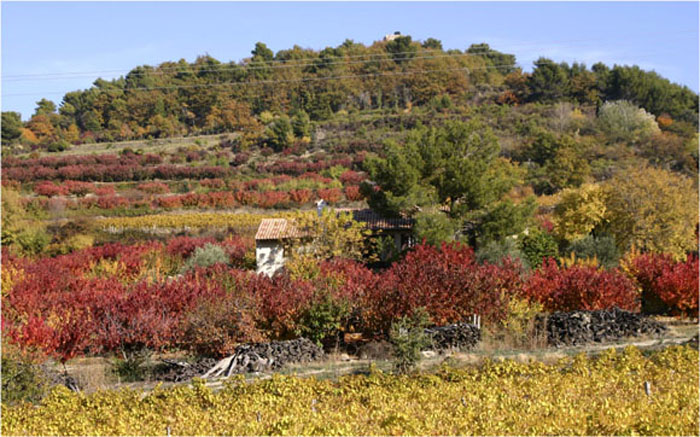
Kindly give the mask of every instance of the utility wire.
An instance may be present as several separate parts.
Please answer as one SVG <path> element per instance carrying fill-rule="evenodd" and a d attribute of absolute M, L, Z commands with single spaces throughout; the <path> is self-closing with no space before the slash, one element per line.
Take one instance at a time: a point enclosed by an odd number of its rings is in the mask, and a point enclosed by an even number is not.
<path fill-rule="evenodd" d="M 383 73 L 373 73 L 354 75 L 346 75 L 326 76 L 311 78 L 280 80 L 267 80 L 244 82 L 227 82 L 208 84 L 198 84 L 156 87 L 144 87 L 104 89 L 97 89 L 96 92 L 117 92 L 121 93 L 131 91 L 142 91 L 165 90 L 181 89 L 202 88 L 213 88 L 229 86 L 249 86 L 288 83 L 321 82 L 321 81 L 332 80 L 358 78 L 369 78 L 418 74 L 424 74 L 438 72 L 460 71 L 467 72 L 471 70 L 463 66 L 462 68 L 422 70 L 415 70 L 399 72 Z M 36 95 L 38 93 L 18 93 L 16 94 L 5 94 L 9 96 Z M 44 92 L 43 94 L 60 94 L 64 92 Z"/>
<path fill-rule="evenodd" d="M 307 61 L 310 59 L 296 59 L 282 60 L 281 59 L 264 61 L 250 62 L 234 65 L 236 66 L 224 67 L 211 71 L 221 71 L 227 68 L 244 69 L 251 69 L 288 68 L 318 65 L 315 63 L 309 63 L 303 64 L 295 63 L 295 61 Z M 355 55 L 343 55 L 339 57 L 344 59 L 367 58 L 364 60 L 352 62 L 353 63 L 369 62 L 373 60 L 415 59 L 420 57 L 410 57 L 409 55 L 416 55 L 416 51 L 397 52 L 393 53 L 384 51 L 383 53 Z M 102 73 L 116 73 L 133 70 L 134 68 L 129 69 L 54 73 L 20 74 L 2 76 L 4 80 L 19 78 L 40 77 L 62 75 L 68 76 L 73 75 L 90 75 Z M 443 56 L 445 57 L 456 56 L 473 56 L 485 55 L 491 53 L 506 54 L 490 48 L 483 51 L 478 49 L 458 54 L 449 54 Z M 182 67 L 167 67 L 159 68 L 151 72 L 142 72 L 152 74 L 156 72 L 162 72 L 173 71 L 178 72 L 182 71 Z M 575 42 L 587 42 L 604 40 L 608 41 L 607 37 L 606 39 L 589 39 L 554 42 L 556 44 Z M 674 34 L 694 33 L 698 30 L 686 30 L 677 32 L 663 33 L 664 38 Z M 523 46 L 545 44 L 553 44 L 552 40 L 546 42 L 515 44 L 511 44 L 511 46 Z M 617 38 L 614 47 L 620 47 L 620 38 Z M 338 63 L 351 63 L 346 61 L 338 61 L 340 62 L 324 63 L 327 65 Z M 633 39 L 636 41 L 644 37 L 634 37 L 628 36 L 628 39 Z M 647 37 L 656 37 L 660 34 L 646 34 Z M 269 64 L 281 63 L 285 64 L 280 66 L 269 65 Z M 405 58 L 396 58 L 397 55 L 407 55 Z M 322 60 L 322 58 L 317 58 L 311 58 L 312 59 Z M 261 67 L 251 67 L 259 64 Z M 188 63 L 187 68 L 193 65 Z M 423 49 L 428 51 L 431 49 Z M 228 64 L 220 64 L 224 66 Z"/>
<path fill-rule="evenodd" d="M 305 67 L 325 67 L 329 65 L 348 65 L 361 64 L 379 61 L 385 61 L 390 62 L 397 61 L 410 61 L 424 59 L 456 58 L 481 56 L 480 54 L 466 53 L 464 54 L 451 54 L 432 56 L 423 56 L 403 57 L 397 58 L 387 57 L 384 59 L 351 61 L 346 61 L 324 62 L 319 59 L 315 63 L 282 65 L 262 67 L 249 67 L 246 65 L 240 65 L 233 67 L 224 67 L 212 69 L 194 69 L 190 71 L 184 70 L 175 70 L 174 73 L 183 73 L 195 75 L 205 72 L 246 72 L 250 70 L 270 70 L 287 69 Z M 168 74 L 171 71 L 163 71 L 159 69 L 152 71 L 133 71 L 128 73 L 128 77 L 135 76 L 155 76 Z M 64 76 L 66 77 L 26 78 L 20 78 L 4 79 L 7 81 L 27 81 L 50 80 L 64 79 L 78 76 Z M 81 77 L 86 76 L 90 76 L 93 74 L 84 73 Z"/>
<path fill-rule="evenodd" d="M 144 91 L 167 90 L 199 88 L 214 88 L 230 86 L 247 86 L 268 85 L 282 83 L 295 83 L 320 82 L 331 80 L 361 78 L 375 78 L 407 75 L 416 74 L 424 74 L 440 72 L 463 71 L 469 74 L 474 71 L 513 67 L 510 63 L 500 65 L 491 65 L 471 68 L 467 67 L 444 69 L 420 70 L 401 71 L 397 72 L 373 73 L 342 75 L 334 75 L 308 78 L 294 79 L 282 79 L 251 81 L 227 82 L 201 84 L 179 85 L 156 87 L 111 88 L 93 88 L 89 91 L 110 93 L 111 92 L 122 93 L 126 93 L 132 91 Z M 48 91 L 44 92 L 20 93 L 4 94 L 4 97 L 67 94 L 63 91 Z M 659 53 L 648 53 L 645 57 L 657 55 Z M 542 63 L 534 63 L 534 66 L 547 65 Z M 665 51 L 661 53 L 669 53 L 669 51 Z"/>
<path fill-rule="evenodd" d="M 332 65 L 348 65 L 365 64 L 376 62 L 408 61 L 446 58 L 457 59 L 481 56 L 493 53 L 501 53 L 490 49 L 489 51 L 451 54 L 416 56 L 404 56 L 396 57 L 388 53 L 381 59 L 347 61 L 342 60 L 327 62 L 320 58 L 315 58 L 314 62 L 304 63 L 286 63 L 282 65 L 252 66 L 248 64 L 229 66 L 223 63 L 221 67 L 198 69 L 192 63 L 186 66 L 171 68 L 157 68 L 153 70 L 145 70 L 129 71 L 126 76 L 131 77 L 160 76 L 173 73 L 181 73 L 191 75 L 196 75 L 207 72 L 219 73 L 232 72 L 245 73 L 252 70 L 262 70 L 266 71 L 284 69 L 315 67 L 323 68 Z M 71 78 L 91 77 L 95 73 L 85 72 L 71 75 L 67 73 L 48 73 L 43 77 L 6 76 L 6 82 L 53 80 L 63 80 Z M 504 65 L 504 67 L 511 67 L 518 68 L 515 62 L 511 65 Z M 616 47 L 623 47 L 617 43 Z"/>

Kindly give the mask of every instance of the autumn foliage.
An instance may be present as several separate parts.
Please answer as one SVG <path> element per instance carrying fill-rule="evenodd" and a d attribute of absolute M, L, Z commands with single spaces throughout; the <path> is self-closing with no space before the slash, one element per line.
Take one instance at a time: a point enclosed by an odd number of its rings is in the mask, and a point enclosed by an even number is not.
<path fill-rule="evenodd" d="M 645 304 L 643 308 L 646 312 L 654 313 L 668 311 L 676 315 L 684 315 L 692 317 L 698 317 L 698 256 L 689 254 L 683 262 L 676 262 L 671 255 L 646 253 L 635 256 L 628 262 L 627 269 L 640 288 Z"/>
<path fill-rule="evenodd" d="M 228 355 L 239 342 L 294 338 L 304 331 L 314 306 L 330 302 L 342 309 L 338 330 L 364 333 L 367 337 L 384 336 L 395 319 L 413 314 L 416 308 L 424 308 L 434 324 L 456 323 L 475 313 L 481 315 L 486 325 L 504 320 L 513 297 L 538 302 L 548 311 L 595 310 L 614 306 L 635 311 L 640 310 L 640 287 L 657 294 L 674 314 L 697 315 L 698 259 L 693 255 L 680 264 L 660 255 L 638 255 L 626 274 L 617 269 L 608 270 L 586 265 L 560 266 L 550 259 L 534 272 L 526 273 L 518 263 L 505 257 L 500 264 L 478 263 L 472 248 L 461 244 L 419 245 L 385 271 L 373 271 L 359 262 L 339 259 L 321 262 L 313 275 L 298 280 L 285 273 L 270 278 L 244 269 L 253 241 L 231 236 L 221 241 L 208 237 L 172 237 L 167 243 L 147 242 L 131 245 L 112 243 L 51 258 L 27 259 L 3 252 L 3 331 L 14 343 L 67 360 L 80 355 L 143 350 L 182 349 L 213 356 Z M 217 243 L 230 256 L 228 265 L 222 264 L 177 275 L 185 260 L 200 246 Z"/>
<path fill-rule="evenodd" d="M 609 308 L 614 306 L 633 311 L 638 311 L 640 306 L 640 300 L 634 284 L 628 277 L 615 269 L 611 270 L 605 270 L 592 266 L 576 265 L 566 268 L 558 266 L 554 260 L 549 259 L 531 276 L 525 287 L 525 295 L 529 298 L 542 304 L 547 311 L 595 310 Z"/>

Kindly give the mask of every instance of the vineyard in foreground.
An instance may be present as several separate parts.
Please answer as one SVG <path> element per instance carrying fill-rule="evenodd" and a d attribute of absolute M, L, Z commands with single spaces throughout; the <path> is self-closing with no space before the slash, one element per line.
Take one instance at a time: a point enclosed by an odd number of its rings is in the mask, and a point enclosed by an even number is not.
<path fill-rule="evenodd" d="M 248 384 L 237 378 L 226 382 L 224 390 L 214 393 L 201 382 L 169 389 L 157 388 L 147 395 L 129 389 L 98 392 L 90 395 L 73 393 L 62 387 L 56 389 L 39 405 L 2 406 L 2 433 L 9 435 L 164 435 L 168 426 L 172 435 L 501 435 L 698 435 L 698 352 L 688 347 L 673 347 L 645 356 L 636 348 L 630 347 L 619 353 L 612 348 L 594 359 L 583 355 L 565 358 L 550 366 L 537 362 L 523 364 L 512 361 L 486 362 L 482 366 L 457 369 L 443 366 L 436 373 L 396 376 L 372 370 L 369 375 L 344 376 L 337 382 L 277 375 L 270 379 Z M 645 382 L 649 382 L 649 395 L 645 390 Z"/>

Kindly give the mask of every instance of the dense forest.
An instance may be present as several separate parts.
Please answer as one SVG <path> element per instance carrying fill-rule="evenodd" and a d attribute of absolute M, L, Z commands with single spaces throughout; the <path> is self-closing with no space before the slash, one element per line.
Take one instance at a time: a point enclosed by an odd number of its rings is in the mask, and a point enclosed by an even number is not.
<path fill-rule="evenodd" d="M 260 132 L 273 116 L 282 116 L 281 124 L 293 124 L 303 131 L 306 121 L 322 122 L 340 114 L 371 110 L 410 110 L 415 106 L 464 107 L 485 104 L 510 106 L 531 103 L 569 102 L 574 105 L 600 107 L 606 101 L 627 100 L 674 127 L 668 130 L 686 133 L 696 131 L 698 123 L 698 96 L 688 88 L 674 84 L 654 72 L 647 72 L 636 66 L 608 66 L 598 63 L 589 68 L 582 64 L 557 63 L 544 57 L 536 61 L 532 73 L 525 73 L 517 66 L 515 56 L 491 49 L 488 44 L 473 44 L 466 50 L 444 50 L 440 41 L 430 38 L 423 42 L 415 41 L 408 35 L 389 41 L 380 41 L 368 46 L 347 40 L 338 47 L 317 51 L 296 46 L 275 53 L 262 43 L 257 43 L 251 57 L 238 62 L 223 63 L 209 56 L 201 56 L 192 63 L 182 61 L 136 67 L 125 76 L 111 81 L 97 79 L 90 89 L 67 93 L 58 107 L 54 102 L 42 98 L 30 119 L 23 123 L 19 114 L 7 111 L 2 114 L 2 144 L 17 143 L 60 150 L 69 144 L 169 137 L 237 131 Z"/>

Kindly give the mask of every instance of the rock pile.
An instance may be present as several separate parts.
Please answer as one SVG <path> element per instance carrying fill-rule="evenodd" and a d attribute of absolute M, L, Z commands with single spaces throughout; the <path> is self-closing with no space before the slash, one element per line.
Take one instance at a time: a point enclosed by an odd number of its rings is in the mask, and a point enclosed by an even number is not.
<path fill-rule="evenodd" d="M 663 324 L 645 316 L 614 307 L 606 310 L 588 311 L 556 312 L 549 315 L 538 316 L 537 323 L 539 332 L 546 331 L 547 343 L 554 346 L 571 345 L 576 345 L 594 342 L 604 342 L 617 340 L 623 338 L 645 334 L 650 335 L 662 335 L 667 329 Z"/>
<path fill-rule="evenodd" d="M 237 347 L 234 354 L 220 361 L 203 374 L 202 378 L 211 378 L 221 376 L 227 377 L 239 373 L 257 372 L 271 370 L 276 370 L 288 363 L 299 362 L 311 362 L 321 359 L 324 355 L 323 350 L 311 341 L 305 338 L 300 338 L 295 340 L 285 341 L 275 341 L 268 343 L 244 344 Z"/>
<path fill-rule="evenodd" d="M 207 371 L 217 363 L 217 360 L 213 358 L 205 358 L 194 363 L 185 362 L 166 359 L 160 360 L 164 364 L 165 370 L 158 372 L 157 377 L 158 380 L 173 382 L 180 382 L 189 380 L 195 377 L 199 377 Z"/>
<path fill-rule="evenodd" d="M 479 328 L 475 325 L 467 323 L 458 323 L 454 324 L 425 329 L 425 333 L 431 337 L 433 345 L 432 348 L 436 350 L 443 350 L 452 348 L 469 349 L 475 347 L 477 343 L 481 340 L 481 333 Z"/>

